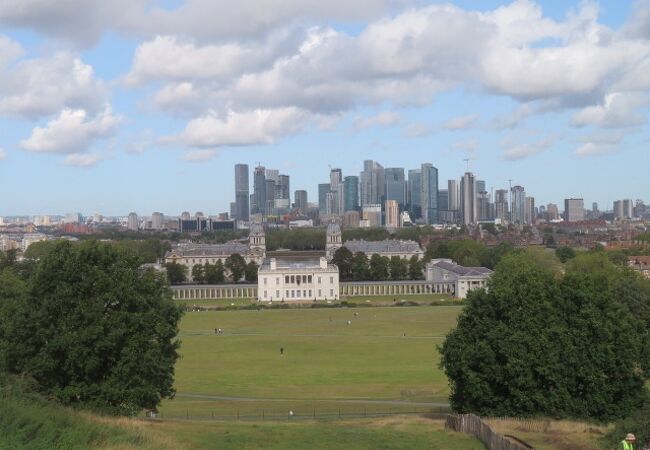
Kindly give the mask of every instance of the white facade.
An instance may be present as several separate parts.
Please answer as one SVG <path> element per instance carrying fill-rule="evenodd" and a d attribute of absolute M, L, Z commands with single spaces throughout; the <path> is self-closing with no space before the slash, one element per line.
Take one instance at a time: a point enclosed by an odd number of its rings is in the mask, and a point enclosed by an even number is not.
<path fill-rule="evenodd" d="M 449 283 L 454 285 L 455 296 L 462 299 L 466 298 L 468 292 L 474 289 L 483 288 L 487 286 L 487 282 L 492 274 L 492 270 L 482 267 L 466 267 L 460 266 L 454 263 L 449 259 L 433 259 L 426 267 L 426 281 L 434 284 Z"/>
<path fill-rule="evenodd" d="M 263 262 L 258 271 L 258 287 L 257 292 L 258 300 L 263 302 L 288 301 L 339 300 L 339 271 L 336 265 L 328 264 L 326 259 L 322 258 L 317 262 L 296 263 L 282 262 L 272 258 Z"/>

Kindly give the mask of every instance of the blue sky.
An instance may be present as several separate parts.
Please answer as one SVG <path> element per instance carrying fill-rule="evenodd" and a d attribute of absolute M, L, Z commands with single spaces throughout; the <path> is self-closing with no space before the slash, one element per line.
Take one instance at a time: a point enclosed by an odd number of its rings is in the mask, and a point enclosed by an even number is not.
<path fill-rule="evenodd" d="M 647 124 L 650 99 L 650 2 L 482 1 L 435 2 L 399 0 L 318 1 L 288 0 L 225 2 L 201 0 L 171 1 L 138 0 L 43 2 L 26 4 L 20 0 L 4 0 L 0 12 L 0 214 L 60 214 L 73 211 L 121 216 L 133 210 L 145 216 L 156 210 L 172 216 L 184 211 L 226 212 L 234 196 L 234 163 L 258 163 L 291 175 L 291 190 L 307 189 L 311 201 L 317 200 L 317 184 L 328 180 L 328 166 L 341 167 L 345 175 L 358 175 L 364 159 L 375 159 L 386 167 L 416 168 L 425 161 L 438 166 L 441 182 L 463 175 L 466 157 L 473 172 L 495 189 L 506 187 L 509 179 L 524 186 L 540 205 L 577 196 L 608 209 L 616 198 L 650 199 L 650 135 Z"/>

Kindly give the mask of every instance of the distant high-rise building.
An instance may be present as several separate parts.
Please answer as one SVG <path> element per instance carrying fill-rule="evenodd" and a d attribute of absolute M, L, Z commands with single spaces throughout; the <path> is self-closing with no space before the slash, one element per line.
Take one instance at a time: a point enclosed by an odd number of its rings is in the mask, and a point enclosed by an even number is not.
<path fill-rule="evenodd" d="M 486 186 L 486 182 L 483 180 L 476 180 L 475 183 L 476 190 L 477 194 L 481 192 L 487 192 Z"/>
<path fill-rule="evenodd" d="M 306 213 L 308 208 L 308 196 L 307 191 L 303 190 L 296 190 L 294 194 L 295 208 L 296 209 Z"/>
<path fill-rule="evenodd" d="M 159 212 L 154 212 L 151 217 L 151 228 L 155 230 L 162 230 L 164 221 L 163 214 Z"/>
<path fill-rule="evenodd" d="M 385 226 L 388 228 L 398 228 L 400 225 L 400 212 L 399 203 L 395 200 L 386 200 L 385 205 Z"/>
<path fill-rule="evenodd" d="M 344 197 L 344 212 L 353 211 L 359 211 L 359 176 L 346 176 L 343 183 L 344 185 L 343 189 Z"/>
<path fill-rule="evenodd" d="M 460 206 L 462 217 L 462 223 L 465 225 L 476 223 L 477 219 L 476 188 L 474 175 L 470 172 L 466 172 L 461 180 L 460 187 L 460 199 L 461 203 Z"/>
<path fill-rule="evenodd" d="M 335 168 L 330 170 L 330 192 L 333 194 L 331 202 L 331 214 L 334 215 L 340 216 L 343 214 L 344 206 L 344 202 L 343 187 L 344 189 L 342 172 L 340 168 Z"/>
<path fill-rule="evenodd" d="M 266 201 L 265 214 L 268 215 L 274 214 L 275 205 L 276 185 L 276 181 L 272 179 L 267 178 L 265 181 L 266 185 Z"/>
<path fill-rule="evenodd" d="M 382 216 L 381 205 L 378 204 L 374 205 L 370 204 L 362 207 L 362 219 L 366 221 L 369 227 L 380 227 L 382 224 Z"/>
<path fill-rule="evenodd" d="M 517 185 L 512 188 L 512 221 L 516 223 L 525 224 L 525 203 L 526 193 L 524 187 Z"/>
<path fill-rule="evenodd" d="M 461 203 L 460 194 L 460 188 L 458 180 L 448 180 L 448 204 L 449 202 L 448 209 L 451 211 L 459 211 Z"/>
<path fill-rule="evenodd" d="M 644 200 L 638 199 L 637 199 L 635 203 L 635 204 L 633 212 L 633 216 L 637 218 L 642 218 L 646 215 L 647 211 L 647 207 L 643 201 Z"/>
<path fill-rule="evenodd" d="M 290 177 L 287 175 L 279 175 L 277 181 L 275 185 L 275 208 L 283 210 L 289 209 L 291 204 L 290 201 Z"/>
<path fill-rule="evenodd" d="M 254 171 L 253 188 L 254 203 L 251 207 L 251 213 L 266 215 L 267 213 L 267 187 L 265 169 L 263 166 L 257 166 Z"/>
<path fill-rule="evenodd" d="M 343 222 L 343 226 L 347 228 L 358 228 L 360 223 L 360 215 L 359 211 L 347 211 L 344 213 Z"/>
<path fill-rule="evenodd" d="M 495 209 L 495 218 L 503 221 L 507 220 L 509 215 L 508 196 L 508 191 L 505 189 L 499 189 L 495 191 L 494 207 Z"/>
<path fill-rule="evenodd" d="M 360 175 L 360 202 L 362 207 L 368 204 L 379 205 L 381 206 L 385 193 L 385 179 L 384 168 L 378 163 L 372 160 L 364 160 L 364 169 Z"/>
<path fill-rule="evenodd" d="M 403 210 L 406 206 L 407 188 L 404 170 L 403 168 L 386 168 L 384 172 L 386 187 L 385 186 L 386 196 L 386 200 L 397 200 L 400 210 Z"/>
<path fill-rule="evenodd" d="M 559 218 L 559 209 L 557 205 L 552 203 L 549 203 L 546 208 L 548 219 L 549 221 L 558 220 Z"/>
<path fill-rule="evenodd" d="M 246 164 L 235 164 L 235 207 L 234 216 L 237 220 L 248 221 L 250 209 L 249 204 L 249 166 Z"/>
<path fill-rule="evenodd" d="M 421 165 L 421 194 L 422 216 L 427 224 L 433 224 L 438 223 L 438 169 L 429 163 L 425 163 Z"/>
<path fill-rule="evenodd" d="M 327 195 L 330 191 L 330 183 L 322 183 L 318 185 L 318 197 L 319 211 L 321 215 L 326 215 L 328 208 Z"/>
<path fill-rule="evenodd" d="M 266 169 L 265 174 L 266 179 L 268 180 L 272 180 L 276 183 L 278 182 L 279 178 L 279 170 L 275 169 Z"/>
<path fill-rule="evenodd" d="M 448 189 L 439 189 L 438 192 L 438 206 L 439 210 L 442 210 L 449 211 L 449 193 Z"/>
<path fill-rule="evenodd" d="M 536 221 L 536 215 L 534 197 L 526 196 L 525 199 L 525 203 L 524 220 L 526 224 L 534 224 Z"/>
<path fill-rule="evenodd" d="M 573 198 L 569 199 L 565 199 L 564 220 L 568 222 L 575 222 L 584 221 L 584 200 L 581 198 Z"/>
<path fill-rule="evenodd" d="M 483 221 L 490 219 L 490 198 L 488 193 L 484 190 L 477 193 L 476 201 L 477 213 L 477 219 Z"/>
<path fill-rule="evenodd" d="M 634 205 L 632 199 L 624 199 L 623 202 L 623 214 L 625 218 L 630 218 L 634 217 L 633 211 Z"/>
<path fill-rule="evenodd" d="M 181 220 L 185 221 L 187 220 L 191 220 L 191 216 L 189 212 L 187 211 L 185 211 L 181 213 Z"/>
<path fill-rule="evenodd" d="M 422 218 L 421 190 L 421 169 L 413 169 L 408 171 L 408 200 L 410 216 L 413 221 Z"/>
<path fill-rule="evenodd" d="M 67 224 L 69 223 L 72 224 L 78 224 L 82 222 L 82 215 L 79 213 L 67 213 L 62 221 Z"/>
<path fill-rule="evenodd" d="M 128 214 L 127 225 L 128 230 L 133 231 L 137 231 L 139 228 L 139 224 L 138 215 L 134 212 L 132 212 Z"/>

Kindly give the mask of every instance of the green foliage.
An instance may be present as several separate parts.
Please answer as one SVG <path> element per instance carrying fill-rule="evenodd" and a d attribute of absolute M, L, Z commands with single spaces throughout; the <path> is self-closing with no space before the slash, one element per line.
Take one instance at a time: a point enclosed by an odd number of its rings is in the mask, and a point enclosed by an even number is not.
<path fill-rule="evenodd" d="M 14 266 L 16 263 L 17 249 L 11 249 L 3 253 L 4 252 L 0 252 L 0 271 Z"/>
<path fill-rule="evenodd" d="M 381 241 L 392 238 L 390 233 L 387 229 L 383 228 L 347 228 L 342 230 L 342 238 L 344 242 L 347 241 L 357 239 L 357 240 L 376 241 Z"/>
<path fill-rule="evenodd" d="M 246 263 L 244 259 L 241 255 L 235 253 L 231 255 L 226 259 L 225 266 L 228 270 L 230 272 L 231 280 L 236 283 L 240 281 L 245 274 L 246 270 Z"/>
<path fill-rule="evenodd" d="M 369 280 L 371 275 L 369 263 L 367 256 L 362 252 L 358 252 L 354 254 L 352 261 L 352 279 L 355 281 L 365 281 Z"/>
<path fill-rule="evenodd" d="M 484 244 L 478 241 L 464 239 L 466 240 L 442 240 L 434 241 L 428 245 L 425 252 L 424 261 L 426 262 L 436 258 L 446 258 L 451 259 L 458 264 L 471 267 L 482 266 L 492 269 L 496 266 L 502 257 L 514 251 L 513 245 L 509 243 L 501 243 L 494 247 L 488 247 Z"/>
<path fill-rule="evenodd" d="M 604 440 L 604 448 L 614 448 L 623 440 L 627 433 L 634 433 L 637 440 L 637 448 L 641 448 L 645 444 L 650 444 L 650 401 L 646 401 L 642 407 L 634 412 L 628 417 L 617 422 L 614 427 L 607 435 Z"/>
<path fill-rule="evenodd" d="M 310 228 L 297 228 L 289 230 L 283 229 L 272 230 L 266 234 L 266 246 L 267 250 L 272 251 L 280 249 L 301 250 L 325 250 L 326 232 L 324 229 Z"/>
<path fill-rule="evenodd" d="M 173 262 L 165 264 L 166 271 L 168 280 L 171 284 L 179 284 L 184 283 L 187 279 L 187 274 L 188 268 L 184 265 Z"/>
<path fill-rule="evenodd" d="M 24 253 L 24 257 L 27 259 L 32 259 L 39 260 L 43 258 L 53 250 L 56 246 L 58 241 L 54 240 L 47 240 L 36 242 L 30 245 Z"/>
<path fill-rule="evenodd" d="M 14 374 L 29 374 L 36 382 L 40 391 L 56 398 L 64 404 L 82 404 L 117 413 L 133 413 L 143 408 L 154 408 L 162 398 L 173 396 L 173 375 L 179 342 L 175 339 L 181 311 L 174 303 L 163 275 L 152 270 L 139 270 L 140 259 L 107 244 L 89 241 L 75 246 L 67 242 L 59 242 L 39 263 L 33 277 L 23 284 L 10 273 L 3 274 L 0 308 L 3 332 L 0 336 L 0 367 Z"/>
<path fill-rule="evenodd" d="M 205 270 L 204 266 L 200 264 L 196 264 L 192 266 L 191 277 L 192 275 L 192 281 L 197 284 L 204 284 L 205 282 L 205 278 L 204 274 Z"/>
<path fill-rule="evenodd" d="M 225 272 L 224 265 L 219 258 L 215 264 L 206 263 L 204 267 L 204 279 L 207 284 L 222 284 L 225 280 Z"/>
<path fill-rule="evenodd" d="M 137 240 L 119 240 L 111 244 L 136 256 L 143 263 L 154 263 L 163 258 L 166 251 L 171 249 L 169 242 L 151 238 L 153 239 Z"/>
<path fill-rule="evenodd" d="M 370 274 L 371 280 L 376 281 L 384 281 L 389 279 L 389 262 L 390 260 L 386 257 L 381 256 L 377 254 L 373 254 L 370 259 Z"/>
<path fill-rule="evenodd" d="M 561 273 L 564 269 L 560 260 L 552 249 L 548 249 L 544 247 L 536 247 L 530 246 L 514 251 L 533 261 L 537 264 L 554 273 Z"/>
<path fill-rule="evenodd" d="M 561 246 L 563 247 L 558 247 L 555 251 L 556 256 L 557 256 L 562 263 L 565 263 L 576 256 L 576 252 L 571 247 L 565 246 Z"/>
<path fill-rule="evenodd" d="M 333 262 L 339 269 L 339 274 L 341 281 L 350 281 L 353 277 L 352 266 L 353 268 L 353 255 L 351 251 L 343 246 L 336 250 L 333 256 Z"/>
<path fill-rule="evenodd" d="M 415 255 L 410 258 L 408 265 L 409 279 L 412 280 L 419 280 L 424 279 L 424 275 L 423 271 L 424 269 L 422 261 Z"/>
<path fill-rule="evenodd" d="M 259 267 L 254 261 L 250 261 L 246 266 L 245 271 L 245 280 L 250 283 L 254 283 L 257 282 L 258 273 L 258 269 Z"/>
<path fill-rule="evenodd" d="M 620 273 L 604 256 L 578 257 L 571 261 L 564 277 L 560 277 L 544 259 L 531 257 L 527 251 L 502 258 L 489 284 L 489 290 L 472 291 L 467 298 L 467 306 L 459 318 L 458 327 L 448 335 L 441 348 L 443 368 L 451 382 L 451 405 L 456 411 L 498 416 L 530 416 L 534 415 L 604 420 L 625 416 L 638 407 L 645 397 L 644 381 L 649 374 L 648 329 L 619 300 L 613 281 Z"/>
<path fill-rule="evenodd" d="M 398 256 L 394 256 L 390 258 L 389 265 L 390 275 L 390 279 L 395 281 L 407 279 L 409 272 L 409 264 L 407 260 L 403 259 Z"/>

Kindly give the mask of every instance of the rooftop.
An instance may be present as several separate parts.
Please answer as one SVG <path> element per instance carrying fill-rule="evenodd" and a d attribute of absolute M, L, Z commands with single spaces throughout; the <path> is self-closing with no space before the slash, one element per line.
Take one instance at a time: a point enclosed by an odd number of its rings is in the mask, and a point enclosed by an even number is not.
<path fill-rule="evenodd" d="M 438 267 L 449 271 L 461 276 L 483 276 L 492 274 L 493 271 L 487 268 L 483 267 L 465 267 L 446 260 L 435 260 L 429 263 Z"/>
<path fill-rule="evenodd" d="M 234 254 L 236 253 L 243 254 L 247 253 L 249 249 L 248 245 L 240 242 L 230 242 L 222 244 L 181 244 L 166 253 L 165 258 L 175 255 L 180 257 L 211 256 L 221 256 Z"/>
<path fill-rule="evenodd" d="M 352 253 L 361 252 L 368 254 L 379 253 L 422 253 L 422 250 L 417 242 L 410 240 L 392 240 L 376 241 L 354 240 L 344 241 L 344 246 L 349 249 Z"/>

